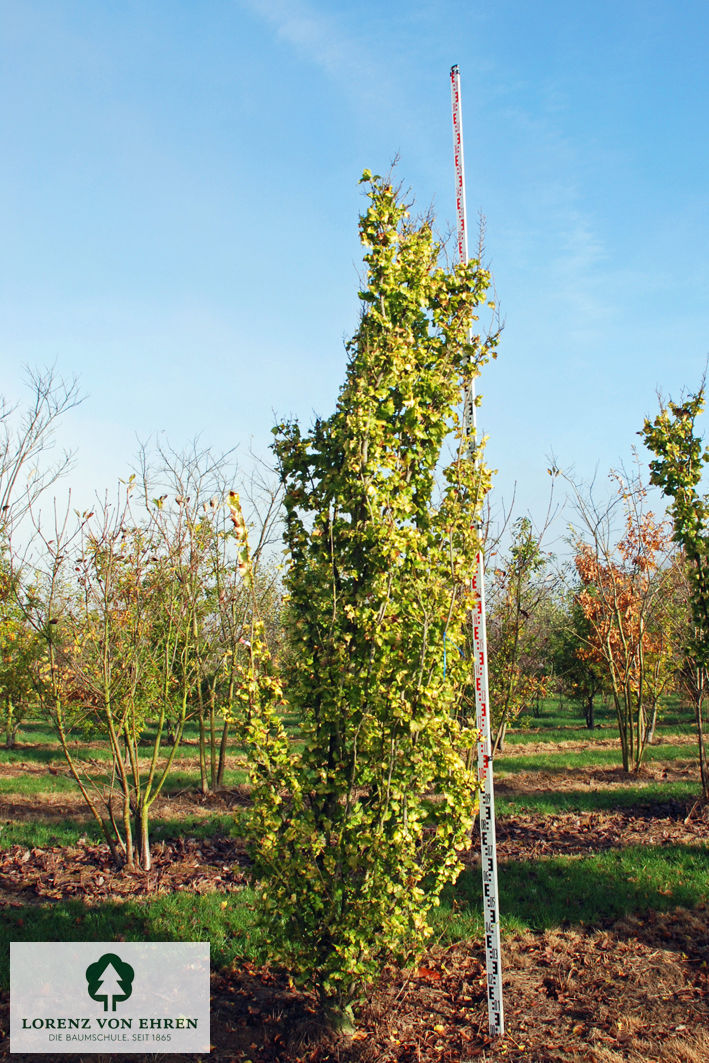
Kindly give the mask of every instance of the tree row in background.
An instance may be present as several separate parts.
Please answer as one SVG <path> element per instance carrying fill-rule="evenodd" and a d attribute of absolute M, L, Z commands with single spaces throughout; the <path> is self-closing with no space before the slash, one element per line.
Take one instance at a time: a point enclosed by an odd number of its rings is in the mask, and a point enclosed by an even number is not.
<path fill-rule="evenodd" d="M 386 960 L 419 956 L 430 931 L 428 915 L 446 885 L 455 881 L 477 809 L 472 652 L 470 641 L 471 581 L 482 540 L 481 511 L 491 478 L 460 409 L 474 378 L 496 349 L 497 333 L 476 332 L 479 309 L 488 306 L 489 276 L 477 261 L 446 269 L 427 217 L 415 222 L 389 182 L 365 173 L 369 204 L 359 223 L 367 274 L 360 325 L 348 347 L 347 373 L 335 411 L 304 433 L 295 421 L 275 429 L 279 490 L 262 483 L 240 492 L 229 460 L 204 451 L 142 450 L 135 474 L 89 511 L 48 505 L 46 492 L 69 460 L 47 463 L 55 422 L 80 399 L 75 384 L 66 385 L 50 372 L 31 377 L 32 401 L 24 411 L 0 407 L 0 708 L 7 746 L 32 712 L 52 724 L 75 782 L 119 866 L 150 869 L 150 810 L 186 757 L 186 729 L 197 736 L 189 765 L 203 793 L 223 786 L 229 749 L 246 751 L 253 800 L 241 823 L 251 848 L 259 914 L 271 952 L 302 983 L 314 983 L 331 1018 L 345 1024 L 353 998 Z M 624 770 L 639 772 L 668 694 L 683 691 L 695 705 L 704 796 L 709 797 L 704 711 L 709 639 L 709 506 L 696 488 L 708 455 L 693 432 L 702 392 L 680 407 L 670 403 L 643 432 L 654 455 L 651 478 L 671 498 L 669 522 L 652 515 L 642 481 L 614 475 L 610 501 L 596 504 L 592 490 L 569 482 L 575 517 L 562 565 L 526 515 L 512 521 L 503 546 L 487 534 L 489 678 L 495 753 L 502 752 L 510 728 L 535 720 L 549 696 L 572 701 L 589 730 L 596 727 L 599 698 L 615 713 Z M 277 522 L 284 527 L 288 561 L 282 583 L 271 545 Z"/>
<path fill-rule="evenodd" d="M 40 490 L 23 487 L 22 463 L 36 461 L 57 417 L 76 396 L 60 382 L 35 378 L 35 402 L 20 423 L 13 443 L 6 413 L 3 476 L 0 482 L 7 498 L 0 576 L 0 708 L 5 746 L 11 746 L 27 713 L 38 710 L 54 724 L 76 782 L 118 860 L 149 866 L 149 810 L 165 784 L 188 720 L 198 728 L 197 761 L 202 792 L 222 786 L 235 704 L 243 679 L 253 610 L 264 619 L 273 654 L 285 662 L 295 643 L 284 639 L 281 590 L 273 551 L 266 551 L 278 513 L 277 490 L 252 485 L 253 591 L 245 579 L 244 540 L 234 516 L 233 470 L 207 451 L 142 453 L 138 472 L 91 512 L 36 510 Z M 575 703 L 589 728 L 594 728 L 599 699 L 615 708 L 623 768 L 639 771 L 665 696 L 675 692 L 703 707 L 705 679 L 697 616 L 696 585 L 685 543 L 673 543 L 671 526 L 646 511 L 647 493 L 640 480 L 614 476 L 612 498 L 596 503 L 590 491 L 571 485 L 575 518 L 571 561 L 560 567 L 527 516 L 511 522 L 506 548 L 495 546 L 488 570 L 488 635 L 495 752 L 502 750 L 508 728 L 521 720 L 533 722 L 547 696 L 561 697 Z M 110 784 L 102 766 L 74 753 L 77 740 L 104 744 L 111 754 Z M 464 662 L 473 652 L 464 634 L 458 653 Z M 708 778 L 700 713 L 702 779 Z M 29 538 L 33 550 L 16 547 Z M 33 437 L 22 446 L 22 432 Z M 34 514 L 30 535 L 26 518 Z"/>
<path fill-rule="evenodd" d="M 277 516 L 277 490 L 252 484 L 252 532 L 256 529 L 253 552 L 247 556 L 247 528 L 237 494 L 229 488 L 233 475 L 228 460 L 197 449 L 186 455 L 142 451 L 139 471 L 90 511 L 58 510 L 56 506 L 33 512 L 32 528 L 18 529 L 7 521 L 2 566 L 4 616 L 0 625 L 0 673 L 6 745 L 13 745 L 18 727 L 32 708 L 53 725 L 72 776 L 119 865 L 150 867 L 149 812 L 169 777 L 189 721 L 198 730 L 197 761 L 202 793 L 222 787 L 235 703 L 241 698 L 254 614 L 263 619 L 274 648 L 279 642 L 281 597 L 277 565 L 262 556 Z"/>

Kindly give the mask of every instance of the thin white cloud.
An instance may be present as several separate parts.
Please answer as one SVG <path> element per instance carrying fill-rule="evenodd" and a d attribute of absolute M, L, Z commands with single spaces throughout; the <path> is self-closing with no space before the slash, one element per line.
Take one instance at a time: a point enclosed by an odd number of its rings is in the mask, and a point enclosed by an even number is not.
<path fill-rule="evenodd" d="M 501 124 L 508 147 L 506 162 L 515 167 L 515 197 L 510 199 L 508 186 L 501 201 L 498 197 L 501 235 L 507 250 L 507 260 L 528 277 L 525 287 L 531 303 L 553 306 L 556 320 L 576 343 L 586 344 L 599 340 L 613 313 L 613 292 L 609 277 L 614 265 L 608 263 L 608 250 L 596 210 L 587 197 L 585 174 L 590 165 L 586 146 L 578 141 L 569 122 L 563 91 L 550 82 L 544 95 L 554 103 L 536 112 L 518 107 L 508 107 L 502 113 Z"/>
<path fill-rule="evenodd" d="M 381 71 L 367 54 L 363 40 L 345 26 L 343 20 L 330 13 L 318 9 L 302 0 L 241 0 L 242 5 L 272 27 L 279 39 L 290 45 L 301 58 L 315 66 L 342 87 L 347 87 L 357 95 L 368 94 L 367 86 L 377 95 L 382 85 L 374 87 L 375 81 L 380 82 Z"/>

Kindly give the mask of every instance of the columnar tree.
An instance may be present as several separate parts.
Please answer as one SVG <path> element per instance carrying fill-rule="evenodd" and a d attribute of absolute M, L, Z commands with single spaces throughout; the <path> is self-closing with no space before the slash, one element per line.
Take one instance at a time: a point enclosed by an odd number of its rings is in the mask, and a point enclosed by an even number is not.
<path fill-rule="evenodd" d="M 709 664 L 709 497 L 698 490 L 705 466 L 709 461 L 709 450 L 695 431 L 695 421 L 705 407 L 703 385 L 696 394 L 688 396 L 682 403 L 662 403 L 659 413 L 652 422 L 646 418 L 641 434 L 647 447 L 655 456 L 650 465 L 652 483 L 658 485 L 670 500 L 669 512 L 674 526 L 674 538 L 682 548 L 691 605 L 691 623 L 686 632 L 684 642 L 684 659 L 681 672 L 685 687 L 691 693 L 696 717 L 703 796 L 709 800 L 709 760 L 707 755 L 705 705 Z"/>
<path fill-rule="evenodd" d="M 427 912 L 461 868 L 459 852 L 467 846 L 478 794 L 474 771 L 466 767 L 466 754 L 477 739 L 461 706 L 470 680 L 470 664 L 453 647 L 463 647 L 470 606 L 470 585 L 479 539 L 475 524 L 490 480 L 466 438 L 460 410 L 462 393 L 495 349 L 495 338 L 471 336 L 476 307 L 485 302 L 489 278 L 478 262 L 443 269 L 428 219 L 414 224 L 392 185 L 365 171 L 370 203 L 359 224 L 368 275 L 360 325 L 348 347 L 348 372 L 334 413 L 304 434 L 296 422 L 278 425 L 275 446 L 285 492 L 290 680 L 288 702 L 301 721 L 303 745 L 286 753 L 281 734 L 270 767 L 273 782 L 256 803 L 256 874 L 262 883 L 261 902 L 274 954 L 302 979 L 319 986 L 324 1002 L 340 1017 L 364 981 L 372 977 L 386 958 L 411 956 L 428 935 Z M 447 441 L 453 447 L 447 463 L 440 456 Z"/>

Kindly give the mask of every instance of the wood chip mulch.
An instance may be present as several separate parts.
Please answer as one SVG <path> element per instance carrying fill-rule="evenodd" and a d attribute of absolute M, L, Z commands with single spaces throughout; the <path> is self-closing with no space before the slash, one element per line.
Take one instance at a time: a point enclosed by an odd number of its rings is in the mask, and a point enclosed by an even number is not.
<path fill-rule="evenodd" d="M 204 893 L 214 890 L 229 893 L 242 888 L 246 881 L 244 872 L 246 859 L 243 846 L 237 839 L 220 837 L 202 840 L 186 837 L 152 846 L 152 869 L 148 871 L 115 870 L 108 845 L 84 845 L 27 849 L 16 845 L 0 851 L 0 903 L 23 904 L 36 900 L 56 900 L 77 897 L 88 903 L 151 896 L 182 890 L 194 893 Z"/>
<path fill-rule="evenodd" d="M 615 848 L 636 845 L 664 846 L 685 844 L 694 845 L 709 841 L 709 808 L 698 809 L 686 823 L 688 806 L 682 801 L 670 801 L 609 812 L 599 811 L 550 815 L 534 814 L 521 816 L 513 815 L 502 817 L 497 821 L 497 847 L 499 860 L 522 860 L 561 855 L 583 855 Z M 469 852 L 474 862 L 477 849 L 475 843 Z"/>

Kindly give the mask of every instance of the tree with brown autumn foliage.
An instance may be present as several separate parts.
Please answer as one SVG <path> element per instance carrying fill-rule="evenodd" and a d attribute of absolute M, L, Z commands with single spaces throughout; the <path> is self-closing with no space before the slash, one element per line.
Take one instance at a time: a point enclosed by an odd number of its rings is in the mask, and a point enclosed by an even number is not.
<path fill-rule="evenodd" d="M 667 634 L 662 629 L 660 614 L 666 576 L 664 564 L 671 547 L 670 529 L 666 523 L 656 521 L 652 513 L 643 511 L 644 489 L 618 478 L 618 499 L 624 507 L 623 534 L 614 544 L 610 526 L 614 503 L 602 515 L 577 493 L 578 508 L 583 518 L 588 538 L 579 537 L 576 543 L 575 565 L 581 584 L 577 600 L 588 623 L 586 639 L 578 652 L 585 659 L 601 663 L 606 670 L 617 717 L 624 770 L 638 772 L 651 734 L 651 727 L 660 695 L 670 675 L 672 663 Z"/>

